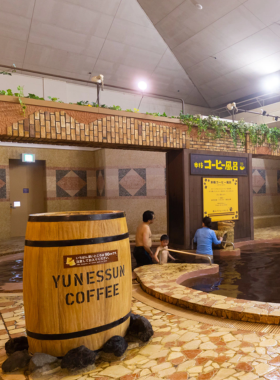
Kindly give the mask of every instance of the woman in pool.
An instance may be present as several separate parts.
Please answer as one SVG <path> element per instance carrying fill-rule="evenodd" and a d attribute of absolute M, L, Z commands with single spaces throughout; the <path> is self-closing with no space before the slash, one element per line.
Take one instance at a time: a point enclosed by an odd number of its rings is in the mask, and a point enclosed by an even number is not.
<path fill-rule="evenodd" d="M 213 261 L 213 255 L 212 244 L 216 244 L 216 245 L 220 244 L 223 238 L 221 236 L 218 240 L 214 231 L 210 229 L 211 225 L 211 218 L 207 217 L 204 217 L 202 221 L 202 228 L 198 229 L 195 234 L 193 242 L 198 244 L 197 245 L 196 253 L 204 255 L 208 255 L 212 257 L 212 263 Z"/>

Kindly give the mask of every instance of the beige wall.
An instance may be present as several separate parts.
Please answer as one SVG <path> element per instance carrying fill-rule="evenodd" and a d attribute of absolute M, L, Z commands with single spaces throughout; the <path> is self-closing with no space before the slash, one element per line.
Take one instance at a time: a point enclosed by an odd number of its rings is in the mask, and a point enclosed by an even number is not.
<path fill-rule="evenodd" d="M 0 223 L 0 240 L 2 239 L 9 238 L 10 236 L 10 215 L 11 209 L 10 211 L 10 206 L 9 202 L 0 202 L 0 216 L 1 214 Z"/>
<path fill-rule="evenodd" d="M 157 152 L 151 152 L 106 149 L 95 153 L 99 158 L 96 162 L 104 162 L 105 188 L 105 197 L 97 197 L 96 208 L 104 208 L 104 198 L 106 198 L 106 208 L 125 210 L 130 234 L 135 234 L 137 226 L 141 221 L 143 212 L 149 209 L 155 212 L 156 218 L 155 222 L 152 227 L 152 234 L 161 234 L 166 233 L 167 229 L 166 204 L 165 181 L 165 153 Z M 100 155 L 103 155 L 101 160 Z"/>
<path fill-rule="evenodd" d="M 0 208 L 1 212 L 0 227 L 0 240 L 10 236 L 10 216 L 13 211 L 10 207 L 9 176 L 9 159 L 21 159 L 21 153 L 31 153 L 35 154 L 36 160 L 41 160 L 46 162 L 46 186 L 47 212 L 74 210 L 88 210 L 95 209 L 95 200 L 94 196 L 95 182 L 90 180 L 89 175 L 86 182 L 87 192 L 86 196 L 75 196 L 74 191 L 78 184 L 74 181 L 74 189 L 71 194 L 65 193 L 63 197 L 57 193 L 56 175 L 58 170 L 63 170 L 63 173 L 71 173 L 75 176 L 71 170 L 79 170 L 79 173 L 91 173 L 94 178 L 94 151 L 68 150 L 34 148 L 6 147 L 0 146 L 0 170 L 5 172 L 6 190 L 6 197 L 3 198 L 4 192 L 0 190 Z M 84 183 L 80 181 L 80 187 Z"/>
<path fill-rule="evenodd" d="M 253 198 L 254 224 L 256 228 L 267 227 L 275 225 L 280 225 L 280 160 L 276 159 L 261 159 L 253 158 L 253 189 L 254 193 Z"/>
<path fill-rule="evenodd" d="M 47 212 L 78 210 L 111 209 L 117 209 L 126 211 L 129 230 L 130 234 L 135 234 L 137 225 L 141 220 L 143 212 L 148 209 L 153 210 L 157 217 L 152 229 L 153 234 L 166 233 L 165 160 L 165 153 L 156 152 L 131 151 L 103 149 L 91 151 L 64 149 L 33 148 L 31 144 L 27 147 L 17 147 L 15 143 L 13 146 L 0 146 L 0 210 L 1 214 L 0 225 L 0 240 L 10 236 L 10 216 L 13 211 L 10 207 L 9 180 L 9 159 L 21 159 L 21 153 L 34 153 L 37 160 L 46 161 L 46 188 Z"/>
<path fill-rule="evenodd" d="M 65 149 L 51 149 L 27 147 L 19 147 L 15 145 L 8 147 L 0 146 L 0 240 L 10 236 L 10 219 L 11 213 L 9 191 L 10 186 L 9 179 L 9 159 L 21 159 L 21 153 L 34 153 L 37 160 L 42 160 L 46 162 L 46 182 L 47 212 L 78 210 L 110 209 L 114 210 L 118 209 L 126 212 L 129 231 L 134 236 L 138 224 L 141 220 L 142 214 L 147 209 L 153 210 L 157 216 L 152 228 L 153 234 L 161 234 L 167 231 L 166 201 L 165 186 L 165 153 L 144 151 L 104 149 L 89 151 Z M 254 221 L 255 227 L 264 227 L 274 225 L 280 225 L 280 160 L 275 159 L 253 159 L 253 187 Z M 75 190 L 79 184 L 80 179 L 76 177 L 75 170 L 81 176 L 86 175 L 86 193 L 75 194 Z M 64 180 L 60 181 L 59 174 L 63 179 L 64 174 L 71 177 L 70 182 L 74 181 L 74 190 L 69 193 L 63 193 L 63 186 L 69 182 Z M 6 184 L 6 192 L 3 184 L 3 180 Z M 62 187 L 57 186 L 58 182 Z"/>
<path fill-rule="evenodd" d="M 47 180 L 46 179 L 47 212 L 78 210 L 110 209 L 114 210 L 118 209 L 126 212 L 129 231 L 134 236 L 138 224 L 141 220 L 142 214 L 147 209 L 153 210 L 157 216 L 152 228 L 153 234 L 161 234 L 167 231 L 166 201 L 165 186 L 165 153 L 143 151 L 104 149 L 89 151 L 65 149 L 61 150 L 57 149 L 35 148 L 31 146 L 27 148 L 16 147 L 16 143 L 13 147 L 0 147 L 0 189 L 0 240 L 10 236 L 10 219 L 11 213 L 9 191 L 9 159 L 21 159 L 21 153 L 34 153 L 37 160 L 45 160 Z M 253 187 L 254 221 L 255 227 L 265 227 L 273 225 L 280 225 L 280 160 L 275 159 L 253 159 Z M 76 197 L 75 191 L 76 181 L 74 185 L 74 190 L 68 195 L 56 186 L 59 181 L 59 174 L 69 174 L 75 177 L 75 171 L 82 176 L 86 173 L 86 193 Z M 6 184 L 6 192 L 2 184 L 3 179 Z"/>
<path fill-rule="evenodd" d="M 30 147 L 17 147 L 15 142 L 13 147 L 7 146 L 9 147 L 1 146 L 0 149 L 0 165 L 9 165 L 9 159 L 21 159 L 21 153 L 31 153 L 36 155 L 36 159 L 41 160 L 46 160 L 46 167 L 55 167 L 59 166 L 64 167 L 71 166 L 74 168 L 78 168 L 82 166 L 87 167 L 94 167 L 93 163 L 93 159 L 95 151 L 87 151 L 66 149 L 58 150 L 60 149 L 35 148 L 34 149 L 30 143 Z"/>

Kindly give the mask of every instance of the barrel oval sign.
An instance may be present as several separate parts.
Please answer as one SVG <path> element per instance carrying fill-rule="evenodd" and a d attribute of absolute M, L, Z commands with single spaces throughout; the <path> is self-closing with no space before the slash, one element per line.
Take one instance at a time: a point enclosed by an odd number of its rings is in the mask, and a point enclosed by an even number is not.
<path fill-rule="evenodd" d="M 65 255 L 63 258 L 64 264 L 64 268 L 71 268 L 84 266 L 88 266 L 100 264 L 106 264 L 106 263 L 118 261 L 118 250 L 112 250 L 110 251 L 98 252 L 86 254 L 70 255 Z"/>
<path fill-rule="evenodd" d="M 116 265 L 112 267 L 105 270 L 101 269 L 95 271 L 90 270 L 86 272 L 69 274 L 64 274 L 56 276 L 52 275 L 53 284 L 57 290 L 60 287 L 66 288 L 71 287 L 71 289 L 81 286 L 83 286 L 83 291 L 78 291 L 73 294 L 73 291 L 66 294 L 65 299 L 66 305 L 70 306 L 75 304 L 82 304 L 86 302 L 90 302 L 94 297 L 98 301 L 104 298 L 110 298 L 119 295 L 119 282 L 111 285 L 96 287 L 98 285 L 111 280 L 120 278 L 125 276 L 125 265 Z M 68 255 L 63 255 L 63 260 L 64 268 L 75 268 L 110 263 L 118 261 L 118 250 L 110 250 L 112 251 L 97 252 L 88 254 Z M 84 290 L 84 286 L 89 286 L 95 284 L 93 288 Z"/>

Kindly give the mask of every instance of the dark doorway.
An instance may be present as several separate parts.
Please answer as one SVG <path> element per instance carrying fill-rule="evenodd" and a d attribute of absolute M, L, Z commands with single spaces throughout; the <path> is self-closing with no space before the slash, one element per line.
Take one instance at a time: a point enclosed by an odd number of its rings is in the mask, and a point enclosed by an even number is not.
<path fill-rule="evenodd" d="M 25 163 L 20 160 L 10 160 L 9 163 L 10 185 L 11 218 L 11 237 L 20 236 L 24 236 L 25 234 L 27 220 L 29 214 L 46 212 L 47 209 L 46 204 L 46 174 L 45 161 L 37 161 L 34 163 Z M 20 207 L 13 207 L 14 202 L 20 202 Z"/>

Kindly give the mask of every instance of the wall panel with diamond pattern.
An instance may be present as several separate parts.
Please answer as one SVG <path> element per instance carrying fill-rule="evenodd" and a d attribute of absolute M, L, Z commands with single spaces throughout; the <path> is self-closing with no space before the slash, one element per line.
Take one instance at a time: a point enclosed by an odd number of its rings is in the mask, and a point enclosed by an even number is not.
<path fill-rule="evenodd" d="M 5 201 L 7 199 L 7 195 L 6 174 L 6 168 L 0 168 L 0 201 L 3 200 Z"/>
<path fill-rule="evenodd" d="M 132 169 L 118 169 L 119 181 L 119 196 L 147 196 L 146 181 L 146 168 L 134 168 Z"/>
<path fill-rule="evenodd" d="M 252 173 L 253 185 L 253 193 L 256 194 L 265 194 L 266 192 L 266 171 L 262 169 L 253 169 Z"/>
<path fill-rule="evenodd" d="M 47 167 L 47 200 L 64 199 L 93 198 L 96 197 L 96 170 L 83 168 L 79 169 L 75 168 L 55 168 Z"/>
<path fill-rule="evenodd" d="M 86 171 L 82 170 L 56 170 L 56 194 L 57 198 L 64 197 L 87 197 L 87 175 Z"/>

